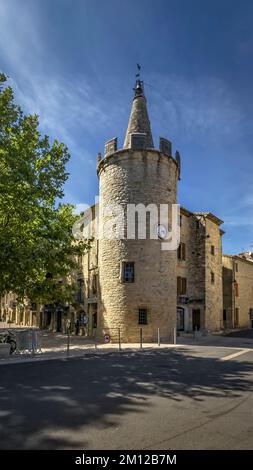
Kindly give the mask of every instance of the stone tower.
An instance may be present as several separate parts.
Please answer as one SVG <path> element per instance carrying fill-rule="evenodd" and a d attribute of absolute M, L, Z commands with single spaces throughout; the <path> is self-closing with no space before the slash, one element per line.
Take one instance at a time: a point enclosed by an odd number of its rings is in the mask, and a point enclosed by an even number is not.
<path fill-rule="evenodd" d="M 117 137 L 105 143 L 105 154 L 103 159 L 99 158 L 97 168 L 100 200 L 99 207 L 100 227 L 111 227 L 112 239 L 100 235 L 98 264 L 99 268 L 100 300 L 98 307 L 98 333 L 110 335 L 112 341 L 116 341 L 119 327 L 122 341 L 139 341 L 141 328 L 144 341 L 156 341 L 159 327 L 162 339 L 171 339 L 176 322 L 176 251 L 161 250 L 161 238 L 152 239 L 150 235 L 161 228 L 159 224 L 153 227 L 147 214 L 145 225 L 147 229 L 147 238 L 127 237 L 126 224 L 127 206 L 141 204 L 145 206 L 165 204 L 171 205 L 177 203 L 177 183 L 179 176 L 179 162 L 171 156 L 171 144 L 168 140 L 160 138 L 159 150 L 154 148 L 152 135 L 142 81 L 136 80 L 134 97 L 123 149 L 117 149 Z M 124 210 L 124 222 L 120 216 L 116 219 L 111 206 L 116 204 Z M 169 209 L 169 222 L 171 222 L 171 209 Z"/>

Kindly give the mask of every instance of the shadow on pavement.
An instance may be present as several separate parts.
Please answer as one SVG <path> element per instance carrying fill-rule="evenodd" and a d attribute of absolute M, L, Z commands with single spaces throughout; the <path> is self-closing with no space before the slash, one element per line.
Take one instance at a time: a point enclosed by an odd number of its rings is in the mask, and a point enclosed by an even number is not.
<path fill-rule="evenodd" d="M 183 348 L 179 350 L 172 350 L 114 353 L 103 355 L 90 354 L 85 357 L 66 360 L 7 366 L 1 367 L 0 406 L 0 428 L 1 432 L 0 449 L 76 449 L 87 448 L 89 444 L 89 426 L 94 426 L 105 431 L 118 425 L 126 413 L 144 413 L 151 404 L 150 398 L 158 396 L 168 400 L 168 406 L 183 401 L 187 396 L 197 404 L 209 397 L 240 397 L 245 391 L 249 392 L 253 390 L 252 373 L 252 362 L 234 361 L 222 362 L 218 359 L 193 356 L 190 351 Z"/>

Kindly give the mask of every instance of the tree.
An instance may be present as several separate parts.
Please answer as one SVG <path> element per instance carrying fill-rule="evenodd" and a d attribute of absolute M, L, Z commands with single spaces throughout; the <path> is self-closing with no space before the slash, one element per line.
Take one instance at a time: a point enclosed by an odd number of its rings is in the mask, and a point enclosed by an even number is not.
<path fill-rule="evenodd" d="M 33 302 L 37 301 L 43 303 L 60 302 L 71 299 L 75 286 L 72 281 L 67 283 L 61 281 L 71 278 L 71 273 L 76 267 L 76 256 L 89 248 L 88 243 L 75 241 L 72 232 L 72 227 L 77 217 L 73 213 L 73 206 L 57 202 L 63 197 L 63 186 L 68 177 L 66 170 L 66 165 L 70 157 L 67 147 L 55 139 L 51 144 L 48 136 L 41 136 L 39 129 L 39 120 L 37 115 L 24 115 L 20 107 L 15 104 L 13 91 L 11 87 L 6 84 L 7 79 L 4 74 L 0 74 L 0 296 L 9 291 L 15 292 L 20 299 L 27 297 Z"/>

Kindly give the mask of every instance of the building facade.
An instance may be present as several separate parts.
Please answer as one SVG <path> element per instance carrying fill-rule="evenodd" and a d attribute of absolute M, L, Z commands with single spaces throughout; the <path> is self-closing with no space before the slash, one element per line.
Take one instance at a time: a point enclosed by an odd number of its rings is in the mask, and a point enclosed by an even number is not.
<path fill-rule="evenodd" d="M 86 334 L 118 340 L 135 342 L 140 340 L 140 329 L 144 341 L 157 340 L 158 331 L 161 339 L 171 340 L 176 328 L 178 332 L 207 331 L 217 331 L 224 327 L 245 327 L 251 325 L 249 312 L 253 309 L 253 261 L 246 258 L 245 254 L 236 256 L 222 255 L 222 220 L 209 212 L 192 212 L 185 208 L 180 207 L 180 243 L 177 249 L 164 250 L 160 247 L 172 224 L 172 205 L 178 203 L 177 186 L 180 179 L 180 155 L 177 151 L 173 157 L 171 141 L 161 137 L 157 149 L 154 145 L 142 81 L 137 80 L 123 148 L 118 148 L 117 137 L 106 142 L 104 156 L 98 155 L 97 164 L 97 173 L 99 181 L 99 203 L 81 215 L 82 225 L 92 238 L 90 250 L 78 259 L 78 268 L 75 274 L 78 288 L 73 304 L 53 309 L 49 306 L 35 306 L 27 304 L 20 309 L 11 293 L 1 300 L 1 314 L 19 324 L 37 326 L 65 332 L 68 320 L 72 325 L 78 317 Z M 139 229 L 140 222 L 138 208 L 168 205 L 168 215 L 167 232 L 159 211 L 158 224 L 152 226 L 150 212 L 145 213 L 145 236 L 140 236 Z M 134 224 L 134 234 L 129 232 L 128 209 L 135 205 Z M 120 207 L 124 216 L 115 223 L 115 208 Z M 101 228 L 112 236 L 101 236 Z M 155 231 L 157 236 L 151 236 Z"/>
<path fill-rule="evenodd" d="M 119 237 L 110 239 L 98 236 L 94 213 L 91 224 L 93 237 L 96 241 L 96 257 L 92 251 L 83 258 L 83 277 L 86 283 L 90 284 L 89 293 L 84 299 L 84 309 L 88 314 L 90 335 L 95 326 L 100 335 L 109 335 L 111 339 L 116 338 L 119 330 L 123 339 L 127 341 L 138 341 L 140 327 L 146 340 L 157 340 L 158 328 L 161 337 L 171 339 L 175 328 L 179 331 L 191 332 L 197 330 L 218 331 L 222 326 L 223 304 L 222 289 L 222 238 L 223 232 L 219 226 L 224 222 L 209 212 L 196 213 L 180 208 L 180 244 L 177 250 L 161 251 L 161 239 Z M 177 185 L 180 178 L 180 156 L 178 152 L 173 158 L 170 141 L 160 137 L 159 150 L 154 146 L 142 83 L 137 81 L 123 149 L 118 149 L 116 137 L 106 143 L 104 158 L 99 154 L 97 167 L 100 201 L 97 209 L 102 227 L 109 226 L 111 230 L 122 230 L 121 236 L 126 234 L 125 223 L 113 227 L 111 219 L 115 220 L 115 214 L 106 212 L 104 208 L 118 203 L 126 212 L 128 204 L 140 205 L 165 204 L 171 205 L 177 203 Z M 91 269 L 96 273 L 96 290 L 94 295 L 92 290 Z M 89 267 L 92 259 L 95 264 Z M 138 217 L 136 223 L 138 231 Z"/>
<path fill-rule="evenodd" d="M 250 253 L 243 253 L 238 255 L 223 255 L 223 321 L 226 328 L 253 328 L 253 259 Z"/>
<path fill-rule="evenodd" d="M 181 214 L 180 219 L 181 223 L 180 244 L 178 251 L 177 272 L 177 327 L 178 331 L 186 331 L 205 330 L 216 331 L 221 328 L 222 310 L 222 239 L 223 231 L 219 228 L 223 222 L 211 213 L 193 213 L 181 207 Z"/>
<path fill-rule="evenodd" d="M 167 297 L 161 295 L 161 286 L 159 279 L 156 284 L 153 278 L 155 268 L 159 273 L 159 264 L 157 268 L 155 261 L 159 254 L 151 248 L 153 240 L 148 240 L 147 252 L 142 240 L 134 241 L 137 246 L 137 255 L 139 247 L 143 247 L 140 259 L 136 256 L 131 258 L 121 255 L 115 256 L 109 254 L 113 267 L 116 271 L 115 282 L 111 284 L 112 274 L 110 270 L 106 271 L 107 261 L 105 265 L 105 275 L 106 279 L 104 287 L 107 291 L 107 295 L 112 297 L 112 302 L 118 302 L 119 293 L 115 296 L 117 288 L 123 291 L 121 302 L 125 304 L 124 317 L 117 315 L 117 322 L 113 317 L 117 314 L 118 310 L 112 306 L 112 320 L 110 325 L 108 320 L 106 307 L 100 275 L 101 271 L 100 252 L 101 240 L 97 240 L 96 225 L 92 220 L 92 234 L 94 246 L 89 253 L 83 257 L 83 277 L 87 285 L 86 290 L 90 294 L 84 297 L 84 310 L 88 313 L 89 321 L 89 334 L 93 333 L 94 326 L 104 334 L 109 334 L 111 338 L 117 337 L 119 327 L 123 338 L 134 341 L 141 325 L 146 338 L 157 338 L 158 327 L 162 336 L 162 332 L 169 331 L 168 339 L 176 326 L 178 332 L 190 332 L 198 330 L 217 331 L 223 327 L 222 266 L 222 238 L 223 232 L 220 228 L 222 221 L 210 213 L 194 213 L 180 207 L 180 246 L 173 252 L 176 259 L 174 266 L 166 261 L 165 268 L 174 279 L 174 283 L 166 293 Z M 168 313 L 167 307 L 171 301 L 172 295 L 174 300 L 172 314 L 175 321 L 170 327 L 165 315 L 164 324 L 158 316 L 153 320 L 151 313 L 151 306 L 157 312 L 157 305 L 161 302 Z M 130 287 L 129 291 L 124 290 L 122 275 L 125 263 L 130 263 L 134 270 L 134 277 L 133 282 L 127 282 L 126 289 Z M 142 307 L 147 310 L 147 325 L 139 323 L 139 311 Z M 93 272 L 96 273 L 96 289 L 94 294 L 93 287 Z M 140 279 L 140 284 L 136 282 L 136 268 Z M 150 278 L 141 274 L 146 270 Z M 128 330 L 129 336 L 124 332 L 124 327 Z M 136 297 L 132 295 L 137 287 Z M 147 256 L 150 261 L 150 265 L 146 262 Z M 152 284 L 155 290 L 149 289 Z M 109 249 L 113 246 L 110 241 L 106 242 L 110 242 Z M 125 302 L 129 295 L 129 303 Z M 153 336 L 148 334 L 153 330 Z"/>

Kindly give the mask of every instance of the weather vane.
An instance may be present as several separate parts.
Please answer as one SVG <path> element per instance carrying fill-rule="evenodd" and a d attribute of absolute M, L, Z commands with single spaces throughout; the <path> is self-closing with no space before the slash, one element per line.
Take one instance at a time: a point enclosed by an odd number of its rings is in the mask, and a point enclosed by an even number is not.
<path fill-rule="evenodd" d="M 139 78 L 140 76 L 140 71 L 141 67 L 137 62 L 137 66 L 138 72 L 136 74 L 136 78 Z"/>

